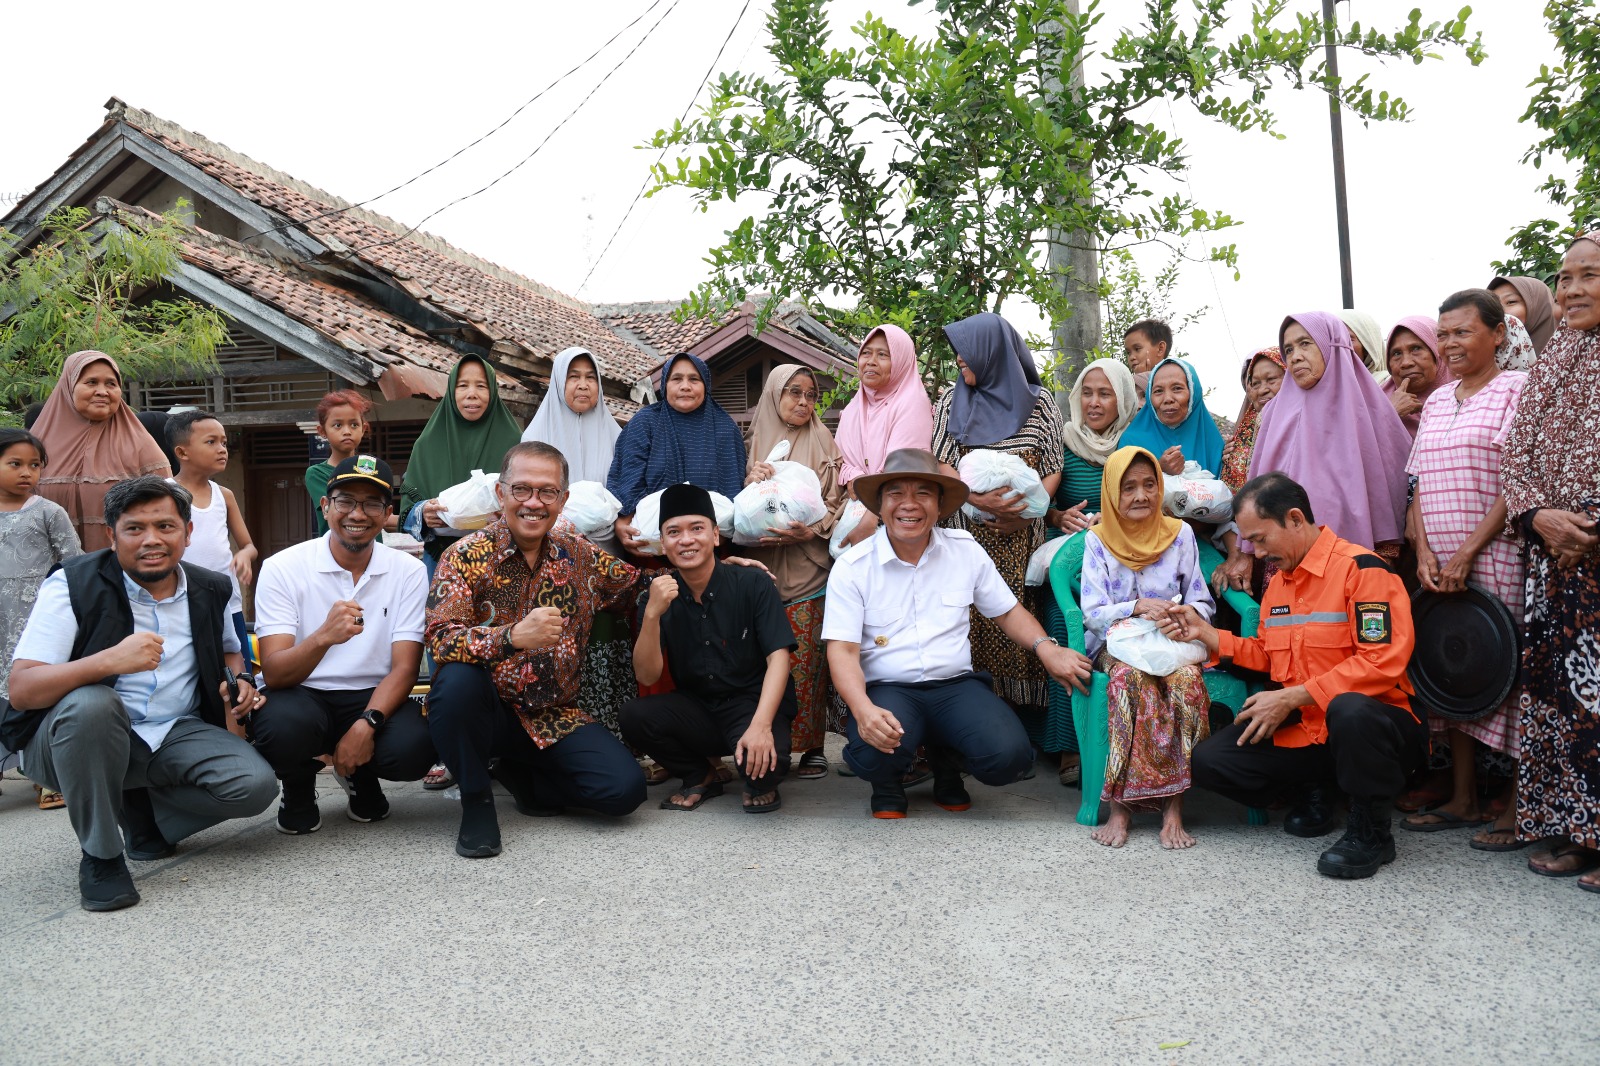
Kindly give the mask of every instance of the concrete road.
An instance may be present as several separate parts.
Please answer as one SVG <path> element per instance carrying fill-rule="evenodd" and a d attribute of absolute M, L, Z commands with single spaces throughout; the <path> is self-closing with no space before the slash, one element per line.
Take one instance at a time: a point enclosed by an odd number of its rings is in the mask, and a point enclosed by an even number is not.
<path fill-rule="evenodd" d="M 1245 825 L 1242 808 L 1207 795 L 1194 798 L 1195 850 L 1163 853 L 1147 818 L 1120 852 L 1096 846 L 1071 819 L 1078 796 L 1042 767 L 1038 778 L 1001 790 L 974 786 L 975 809 L 959 815 L 934 808 L 923 785 L 903 823 L 866 818 L 866 785 L 840 776 L 786 785 L 782 812 L 747 817 L 733 793 L 690 815 L 648 809 L 615 821 L 585 814 L 535 821 L 500 803 L 506 850 L 500 858 L 468 862 L 452 854 L 457 805 L 416 785 L 392 786 L 393 817 L 373 826 L 345 820 L 343 794 L 325 777 L 322 832 L 303 839 L 276 834 L 270 816 L 221 826 L 184 843 L 174 859 L 135 866 L 143 903 L 107 916 L 80 911 L 75 881 L 78 853 L 64 812 L 38 812 L 27 784 L 7 777 L 0 800 L 4 869 L 0 906 L 0 1063 L 811 1063 L 1600 1063 L 1600 897 L 1525 871 L 1525 852 L 1493 856 L 1468 850 L 1464 832 L 1403 836 L 1399 860 L 1370 882 L 1333 883 L 1314 872 L 1320 844 Z"/>

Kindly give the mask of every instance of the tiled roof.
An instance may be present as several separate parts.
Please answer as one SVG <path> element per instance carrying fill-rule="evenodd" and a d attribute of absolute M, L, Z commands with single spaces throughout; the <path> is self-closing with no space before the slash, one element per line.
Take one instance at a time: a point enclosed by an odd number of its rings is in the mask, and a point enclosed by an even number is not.
<path fill-rule="evenodd" d="M 597 306 L 593 309 L 596 317 L 627 338 L 646 345 L 656 353 L 656 365 L 663 358 L 693 349 L 716 332 L 742 316 L 753 316 L 754 308 L 749 305 L 735 309 L 719 320 L 704 318 L 692 318 L 679 322 L 675 316 L 679 305 L 668 301 Z M 770 317 L 763 331 L 781 333 L 815 352 L 819 359 L 836 361 L 842 359 L 843 353 L 796 328 L 795 322 L 803 312 L 797 305 L 786 304 Z"/>
<path fill-rule="evenodd" d="M 349 206 L 342 201 L 140 110 L 125 107 L 112 113 L 202 171 L 260 205 L 279 213 L 337 253 L 346 253 L 388 275 L 411 296 L 452 317 L 466 320 L 491 340 L 509 342 L 546 361 L 565 348 L 576 344 L 591 349 L 604 363 L 609 376 L 631 384 L 649 371 L 653 361 L 648 354 L 618 337 L 579 302 L 466 253 L 420 231 L 407 236 L 404 225 L 356 208 L 321 218 L 317 217 Z"/>

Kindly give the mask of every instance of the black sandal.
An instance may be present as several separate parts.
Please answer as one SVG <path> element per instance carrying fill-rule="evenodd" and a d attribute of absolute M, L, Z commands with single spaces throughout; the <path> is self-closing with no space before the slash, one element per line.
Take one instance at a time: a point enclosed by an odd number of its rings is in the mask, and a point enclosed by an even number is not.
<path fill-rule="evenodd" d="M 830 762 L 822 751 L 807 751 L 799 760 L 796 777 L 803 780 L 817 779 L 827 776 L 830 768 Z"/>
<path fill-rule="evenodd" d="M 670 796 L 659 803 L 659 809 L 682 812 L 691 812 L 700 809 L 708 799 L 723 795 L 724 791 L 721 781 L 713 780 L 702 784 L 686 787 L 675 794 L 687 799 L 698 797 L 698 801 L 692 804 L 674 803 Z"/>
<path fill-rule="evenodd" d="M 765 814 L 779 810 L 782 806 L 782 798 L 777 788 L 769 790 L 773 797 L 771 803 L 756 805 L 747 803 L 742 805 L 744 812 L 748 814 Z M 744 796 L 751 799 L 766 793 L 753 793 L 745 791 Z"/>

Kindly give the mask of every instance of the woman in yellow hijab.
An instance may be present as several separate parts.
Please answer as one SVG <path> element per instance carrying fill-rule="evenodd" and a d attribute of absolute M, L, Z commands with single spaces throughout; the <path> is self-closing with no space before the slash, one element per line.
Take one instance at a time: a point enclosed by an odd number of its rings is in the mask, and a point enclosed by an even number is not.
<path fill-rule="evenodd" d="M 1126 842 L 1134 809 L 1162 811 L 1161 845 L 1167 849 L 1188 848 L 1195 842 L 1182 826 L 1181 798 L 1191 785 L 1190 758 L 1194 745 L 1207 736 L 1209 700 L 1199 665 L 1186 666 L 1165 677 L 1152 676 L 1112 657 L 1105 649 L 1108 630 L 1117 622 L 1134 617 L 1157 618 L 1174 602 L 1188 603 L 1209 620 L 1216 608 L 1199 559 L 1196 538 L 1186 523 L 1162 514 L 1164 480 L 1155 456 L 1143 448 L 1125 446 L 1108 457 L 1103 474 L 1101 521 L 1087 532 L 1081 581 L 1087 653 L 1108 676 L 1109 746 L 1102 798 L 1111 804 L 1110 820 L 1091 834 L 1097 842 L 1117 848 Z"/>

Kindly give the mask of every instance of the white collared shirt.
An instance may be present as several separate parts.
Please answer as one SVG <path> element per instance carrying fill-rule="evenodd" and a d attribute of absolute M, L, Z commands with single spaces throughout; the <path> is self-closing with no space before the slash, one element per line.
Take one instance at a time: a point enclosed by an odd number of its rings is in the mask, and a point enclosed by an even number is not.
<path fill-rule="evenodd" d="M 135 632 L 149 632 L 163 637 L 161 658 L 155 670 L 119 675 L 114 686 L 127 711 L 132 729 L 153 751 L 159 748 L 176 720 L 196 714 L 199 692 L 186 575 L 180 566 L 174 595 L 159 601 L 123 572 L 124 588 L 128 597 Z M 44 582 L 13 657 L 55 665 L 68 662 L 79 632 L 64 571 L 57 571 Z M 223 653 L 238 653 L 241 647 L 230 617 L 221 621 Z"/>
<path fill-rule="evenodd" d="M 363 607 L 363 630 L 347 641 L 329 648 L 302 684 L 325 691 L 355 691 L 377 687 L 392 667 L 392 644 L 398 641 L 423 642 L 428 581 L 423 562 L 375 541 L 368 564 L 358 583 L 334 558 L 329 545 L 331 533 L 277 552 L 263 564 L 255 596 L 256 632 L 259 638 L 288 634 L 302 642 L 324 623 L 335 601 L 352 599 Z"/>
<path fill-rule="evenodd" d="M 970 609 L 975 607 L 986 617 L 995 618 L 1011 610 L 1019 602 L 981 546 L 964 530 L 934 528 L 929 545 L 915 566 L 897 557 L 881 525 L 870 538 L 854 546 L 835 562 L 828 581 L 822 637 L 823 641 L 859 642 L 862 669 L 867 682 L 916 682 L 946 679 L 971 672 Z"/>

